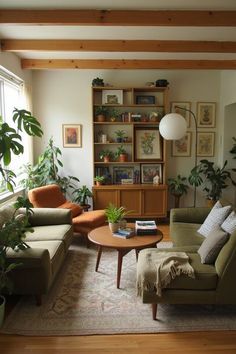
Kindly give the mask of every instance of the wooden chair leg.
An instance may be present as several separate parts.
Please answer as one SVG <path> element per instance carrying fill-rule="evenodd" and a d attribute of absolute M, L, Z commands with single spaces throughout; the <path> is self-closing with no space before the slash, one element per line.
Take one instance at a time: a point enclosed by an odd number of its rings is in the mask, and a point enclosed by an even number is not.
<path fill-rule="evenodd" d="M 157 304 L 155 303 L 156 304 L 152 304 L 152 316 L 153 320 L 156 320 L 157 308 Z"/>
<path fill-rule="evenodd" d="M 41 306 L 42 304 L 42 295 L 35 295 L 36 304 L 37 306 Z"/>

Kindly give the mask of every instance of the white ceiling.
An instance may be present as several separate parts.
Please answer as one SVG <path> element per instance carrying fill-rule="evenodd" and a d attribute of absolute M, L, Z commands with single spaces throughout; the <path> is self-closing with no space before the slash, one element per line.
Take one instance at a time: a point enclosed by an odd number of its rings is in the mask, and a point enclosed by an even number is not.
<path fill-rule="evenodd" d="M 140 27 L 108 26 L 104 27 L 100 26 L 35 26 L 13 25 L 0 25 L 0 39 L 114 39 L 173 40 L 236 41 L 236 27 L 158 27 L 150 26 Z M 112 1 L 104 0 L 0 0 L 0 9 L 99 9 L 150 10 L 236 10 L 236 0 L 145 0 L 114 0 Z M 236 53 L 218 54 L 220 53 L 146 53 L 124 52 L 62 52 L 59 47 L 56 52 L 35 52 L 31 51 L 17 53 L 21 58 L 40 59 L 55 59 L 53 58 L 70 59 L 92 59 L 96 58 L 101 59 L 172 59 L 236 59 Z"/>

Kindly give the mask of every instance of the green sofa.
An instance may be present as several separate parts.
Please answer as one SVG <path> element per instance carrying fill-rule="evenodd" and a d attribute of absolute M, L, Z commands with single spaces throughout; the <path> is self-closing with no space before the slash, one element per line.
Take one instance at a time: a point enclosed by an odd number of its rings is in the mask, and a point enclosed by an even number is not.
<path fill-rule="evenodd" d="M 169 252 L 177 251 L 186 252 L 189 257 L 189 261 L 195 272 L 195 278 L 191 278 L 183 274 L 177 277 L 164 289 L 160 297 L 156 295 L 155 289 L 144 289 L 141 295 L 143 303 L 152 304 L 153 319 L 156 319 L 157 303 L 180 304 L 236 304 L 236 286 L 235 282 L 236 260 L 236 232 L 232 233 L 229 239 L 220 252 L 214 264 L 202 264 L 200 257 L 197 251 L 204 239 L 197 231 L 209 213 L 210 208 L 183 208 L 181 209 L 175 209 L 171 210 L 170 221 L 170 235 L 174 245 L 172 248 L 158 249 L 150 249 L 142 250 L 139 254 L 137 269 L 138 274 L 140 273 L 145 279 L 145 275 L 150 271 L 147 256 L 148 252 L 160 252 L 164 251 Z"/>
<path fill-rule="evenodd" d="M 25 241 L 31 248 L 16 252 L 12 250 L 8 250 L 7 256 L 9 263 L 14 262 L 21 263 L 21 265 L 13 270 L 9 275 L 13 282 L 14 286 L 13 293 L 18 294 L 29 294 L 35 296 L 37 304 L 41 305 L 42 295 L 47 293 L 51 286 L 60 268 L 63 263 L 73 236 L 71 211 L 68 209 L 35 208 L 33 213 L 30 217 L 29 221 L 34 230 L 33 234 L 28 231 Z M 7 206 L 0 208 L 0 223 L 3 224 L 4 219 L 10 216 L 12 207 Z M 25 211 L 21 210 L 21 213 Z"/>

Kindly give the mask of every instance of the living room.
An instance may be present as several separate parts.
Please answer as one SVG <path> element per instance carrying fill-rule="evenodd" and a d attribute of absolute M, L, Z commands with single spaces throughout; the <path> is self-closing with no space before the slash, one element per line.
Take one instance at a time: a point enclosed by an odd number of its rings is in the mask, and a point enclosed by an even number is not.
<path fill-rule="evenodd" d="M 23 81 L 30 98 L 28 107 L 41 124 L 44 133 L 42 138 L 34 138 L 30 162 L 36 163 L 38 157 L 44 150 L 52 136 L 55 144 L 61 149 L 63 166 L 62 175 L 70 175 L 78 177 L 81 185 L 87 185 L 91 190 L 94 184 L 93 127 L 92 82 L 94 78 L 102 78 L 107 86 L 116 88 L 133 87 L 145 87 L 147 83 L 154 83 L 159 79 L 166 79 L 169 84 L 169 103 L 190 103 L 190 109 L 196 116 L 199 103 L 213 103 L 216 109 L 214 126 L 207 128 L 200 128 L 201 132 L 214 132 L 213 152 L 211 156 L 206 158 L 220 166 L 228 159 L 228 169 L 235 168 L 233 157 L 231 153 L 235 131 L 236 96 L 235 49 L 216 52 L 205 51 L 176 53 L 174 49 L 167 53 L 140 52 L 108 50 L 106 53 L 97 51 L 76 53 L 57 50 L 7 50 L 3 43 L 0 59 L 0 65 Z M 109 32 L 105 26 L 89 26 L 88 31 L 85 25 L 80 27 L 80 35 L 75 30 L 76 26 L 63 26 L 59 31 L 49 32 L 54 26 L 42 26 L 38 29 L 35 22 L 31 33 L 29 25 L 22 26 L 19 15 L 18 23 L 0 25 L 0 34 L 2 41 L 13 39 L 81 39 L 118 39 L 127 40 L 156 39 L 204 41 L 225 41 L 233 43 L 235 36 L 235 24 L 209 27 L 206 33 L 204 26 L 191 28 L 170 27 L 165 29 L 148 25 L 120 27 L 117 33 L 115 26 L 109 26 Z M 186 156 L 173 156 L 172 142 L 166 142 L 166 179 L 180 175 L 187 177 L 194 166 L 195 140 L 196 136 L 194 121 L 190 115 L 190 125 L 187 131 L 191 132 L 190 153 Z M 148 10 L 222 10 L 234 12 L 235 8 L 234 1 L 228 1 L 223 5 L 209 0 L 196 4 L 183 1 L 178 6 L 173 2 L 167 6 L 164 2 L 149 1 L 144 7 Z M 80 5 L 63 1 L 57 8 L 98 9 L 120 9 L 138 10 L 144 8 L 140 0 L 130 7 L 122 1 L 117 8 L 113 4 L 97 2 L 81 2 Z M 63 146 L 63 127 L 67 125 L 82 125 L 81 146 L 68 148 Z M 1 3 L 0 9 L 12 9 L 16 8 L 29 9 L 57 9 L 54 5 L 41 2 L 30 7 L 25 1 L 17 2 L 9 0 Z M 235 206 L 236 202 L 235 187 L 229 183 L 222 196 Z M 96 70 L 89 60 L 116 59 L 119 66 L 114 69 L 108 66 L 106 61 Z M 190 187 L 188 193 L 181 198 L 180 207 L 192 207 L 194 189 Z M 137 68 L 135 62 L 131 69 L 122 68 L 122 59 L 135 59 L 146 64 Z M 197 207 L 203 207 L 206 202 L 203 188 L 197 188 Z M 88 64 L 82 69 L 73 69 L 70 61 L 88 59 Z M 173 197 L 168 193 L 168 213 L 174 204 Z M 180 67 L 173 69 L 168 62 L 172 60 L 176 62 L 181 61 Z M 57 59 L 64 59 L 67 64 L 63 67 L 58 67 Z M 40 59 L 51 61 L 44 68 L 40 67 Z M 192 332 L 187 340 L 196 341 L 197 333 Z M 165 59 L 164 68 L 158 67 L 157 62 Z M 139 343 L 141 337 L 133 335 L 132 340 Z M 214 344 L 213 334 L 209 333 L 208 339 Z M 149 60 L 156 61 L 154 67 L 149 67 Z M 95 343 L 90 352 L 98 352 Z M 162 36 L 156 33 L 156 28 L 162 30 Z M 149 339 L 147 335 L 142 339 L 147 343 Z M 229 337 L 232 342 L 232 338 L 227 331 L 225 338 Z M 1 337 L 1 341 L 10 341 L 5 337 Z M 30 64 L 21 58 L 34 62 Z M 97 336 L 97 346 L 101 339 Z M 193 349 L 189 343 L 189 353 Z M 6 345 L 5 352 L 10 352 Z M 186 67 L 185 59 L 190 67 Z M 13 341 L 17 343 L 17 335 Z M 27 63 L 31 68 L 25 68 Z M 28 343 L 26 337 L 23 343 Z M 202 159 L 198 155 L 198 162 Z M 209 68 L 203 68 L 204 64 Z M 189 36 L 185 33 L 189 31 Z"/>

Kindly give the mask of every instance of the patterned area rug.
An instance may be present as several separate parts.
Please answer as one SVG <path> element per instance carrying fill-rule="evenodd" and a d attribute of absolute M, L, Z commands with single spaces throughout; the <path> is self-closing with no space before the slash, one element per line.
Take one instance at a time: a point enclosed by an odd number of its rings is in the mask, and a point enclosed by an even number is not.
<path fill-rule="evenodd" d="M 134 250 L 124 257 L 121 279 L 121 290 L 116 287 L 117 251 L 106 250 L 102 255 L 98 272 L 94 272 L 97 252 L 93 246 L 89 249 L 78 243 L 71 246 L 65 263 L 52 289 L 41 307 L 35 306 L 34 297 L 23 297 L 5 321 L 1 332 L 26 335 L 79 335 L 102 334 L 174 332 L 209 330 L 236 330 L 236 307 L 229 306 L 224 307 L 169 305 L 158 305 L 158 321 L 152 321 L 151 306 L 143 304 L 136 294 L 135 284 L 136 280 L 136 264 Z M 161 242 L 159 248 L 168 244 Z"/>

